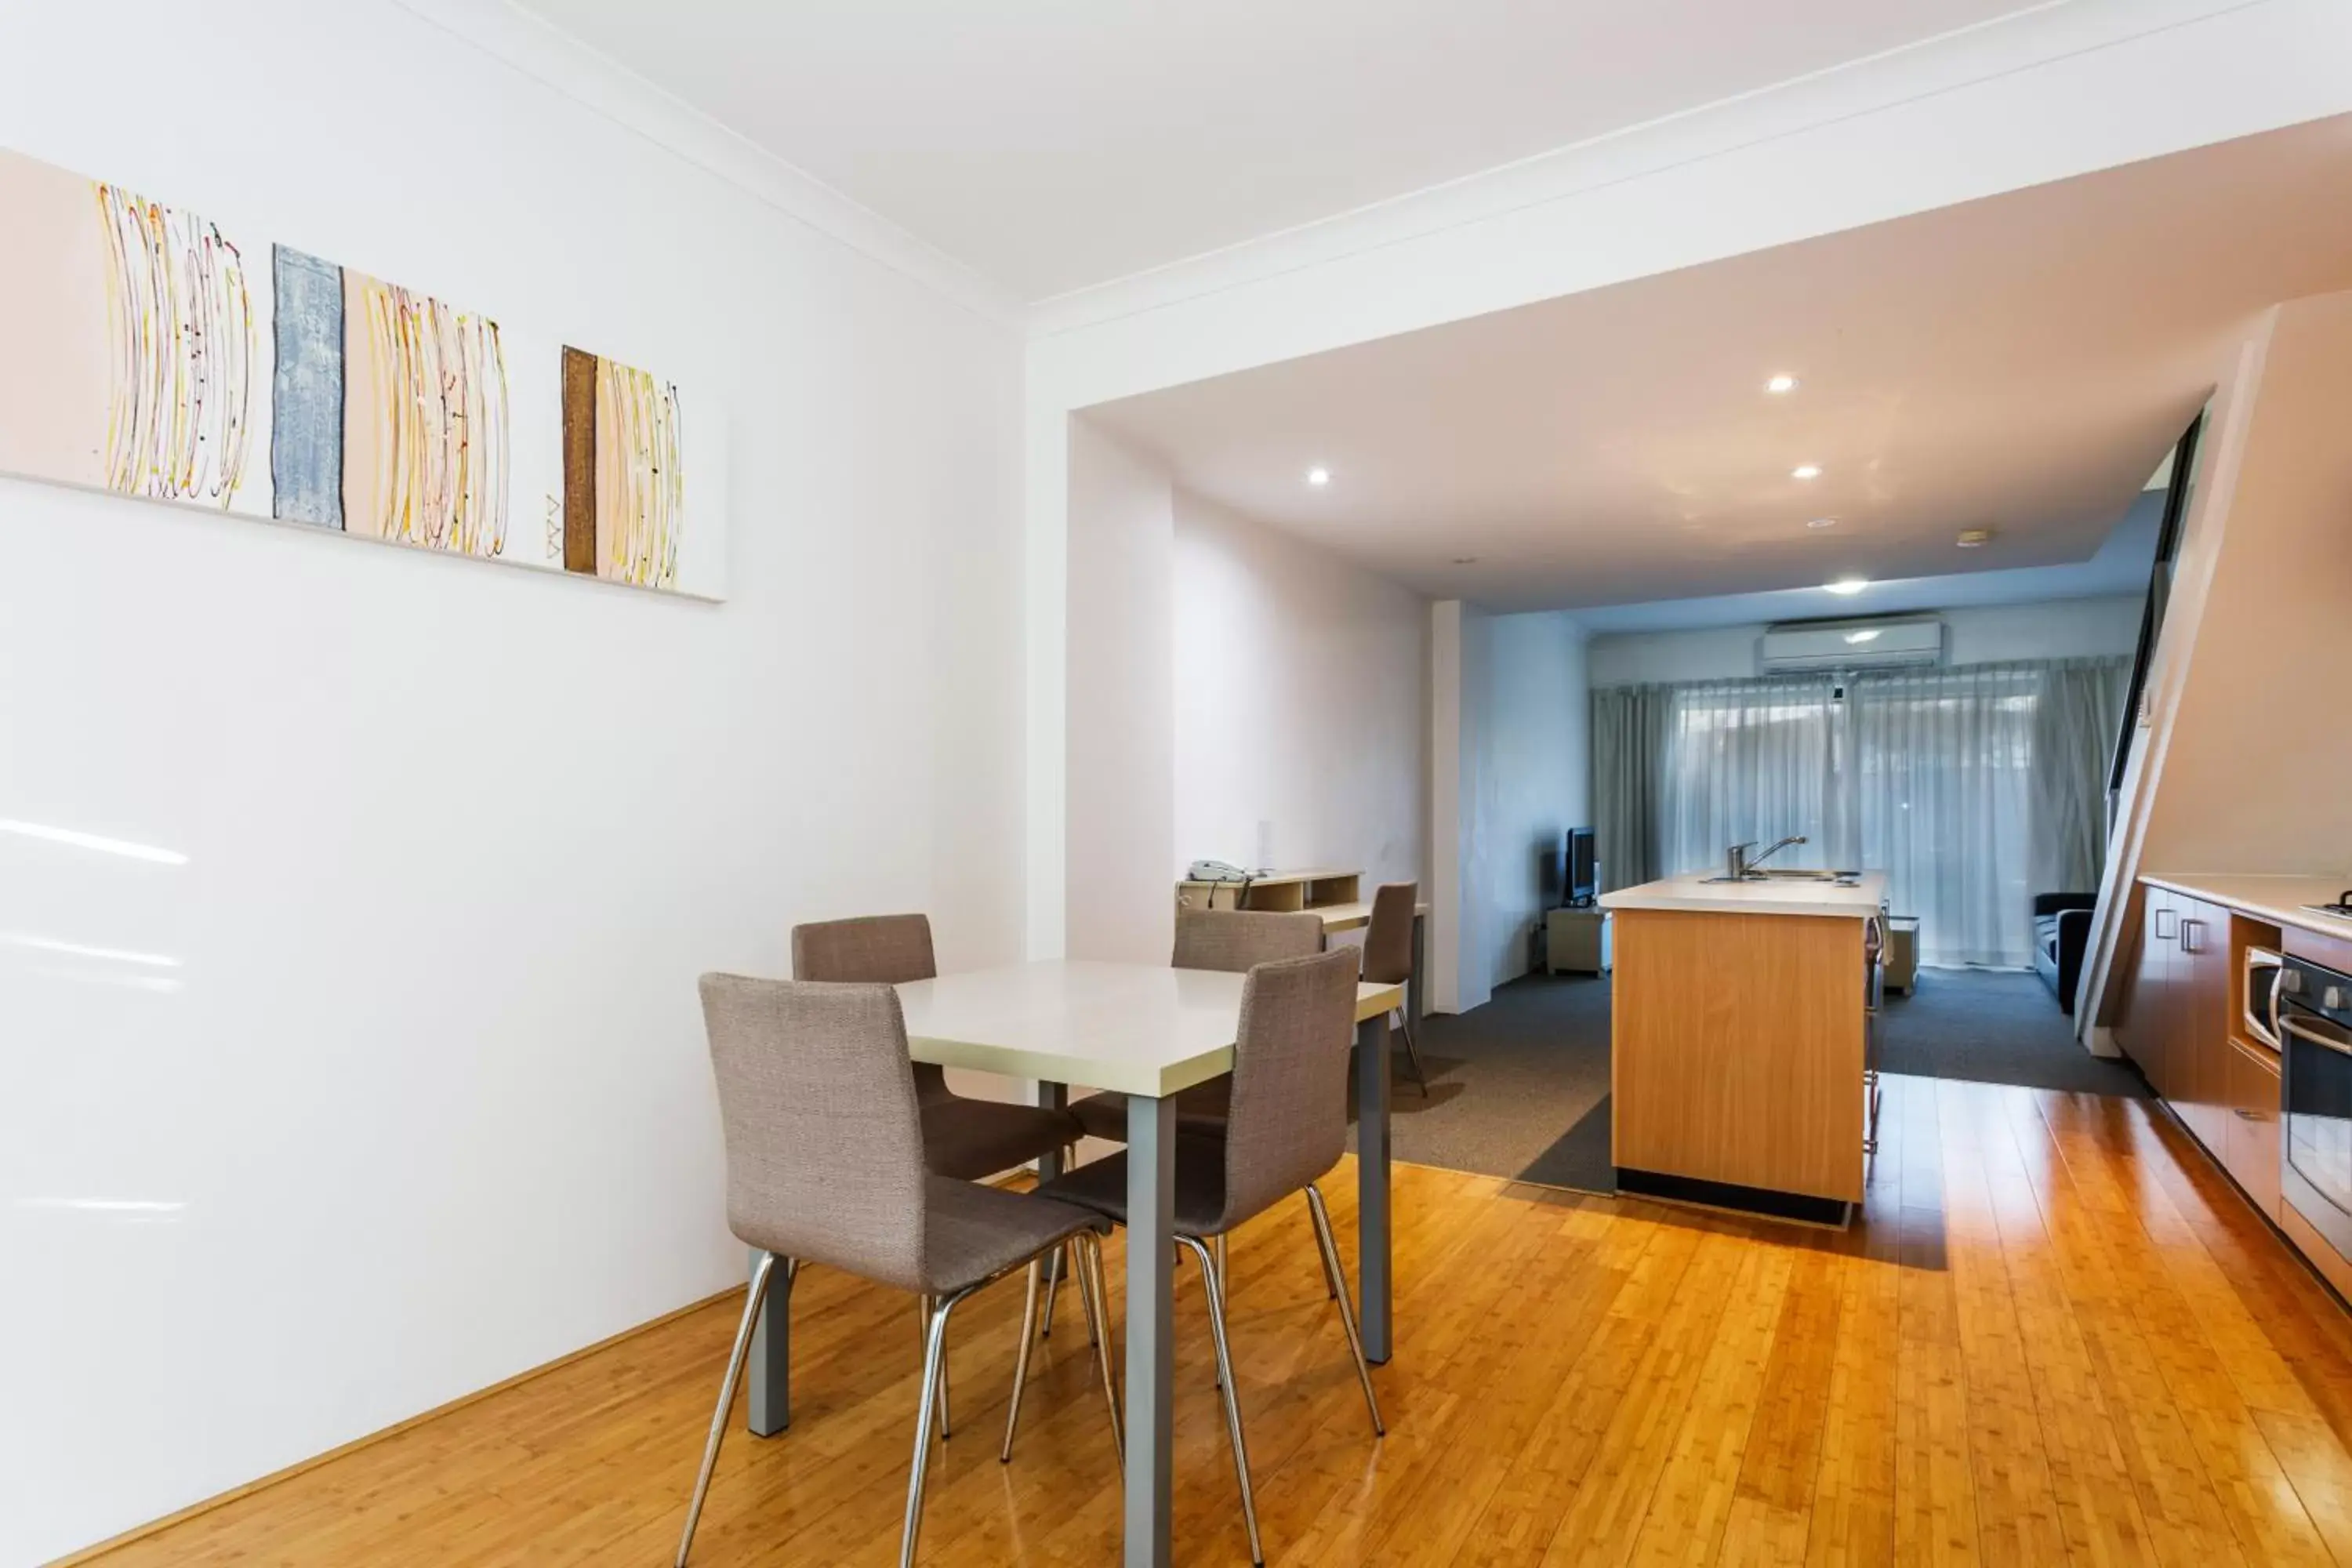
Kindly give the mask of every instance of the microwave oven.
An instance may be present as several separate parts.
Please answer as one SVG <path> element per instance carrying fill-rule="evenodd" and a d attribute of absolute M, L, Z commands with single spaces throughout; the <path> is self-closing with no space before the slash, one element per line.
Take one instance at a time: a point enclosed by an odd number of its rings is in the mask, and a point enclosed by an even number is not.
<path fill-rule="evenodd" d="M 2275 1022 L 2274 994 L 2282 971 L 2283 956 L 2279 952 L 2250 944 L 2244 951 L 2241 1029 L 2248 1039 L 2264 1044 L 2275 1052 L 2283 1047 Z"/>

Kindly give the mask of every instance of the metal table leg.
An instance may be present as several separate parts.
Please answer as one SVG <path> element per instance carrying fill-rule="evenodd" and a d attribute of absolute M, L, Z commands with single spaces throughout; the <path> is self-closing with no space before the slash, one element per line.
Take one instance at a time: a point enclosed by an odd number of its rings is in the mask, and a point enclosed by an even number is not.
<path fill-rule="evenodd" d="M 1416 910 L 1412 925 L 1411 974 L 1407 982 L 1407 1015 L 1418 1040 L 1420 1026 L 1424 1016 L 1425 934 L 1425 916 Z"/>
<path fill-rule="evenodd" d="M 1055 1311 L 1065 1260 L 1073 1256 L 1073 1249 L 1067 1246 L 1055 1249 L 1045 1261 L 1046 1290 L 1044 1300 L 1043 1333 L 1050 1338 L 1054 1325 Z M 1067 1086 L 1040 1079 L 1035 1084 L 1035 1103 L 1045 1109 L 1061 1110 L 1067 1106 Z M 1061 1152 L 1054 1149 L 1037 1159 L 1037 1180 L 1040 1186 L 1065 1173 Z"/>
<path fill-rule="evenodd" d="M 763 1437 L 775 1436 L 789 1427 L 791 1416 L 789 1369 L 789 1330 L 790 1280 L 784 1271 L 790 1266 L 781 1259 L 755 1325 L 748 1354 L 747 1426 L 751 1435 Z M 751 1267 L 755 1270 L 761 1255 L 756 1248 L 750 1253 Z"/>
<path fill-rule="evenodd" d="M 1392 1280 L 1391 1246 L 1391 1033 L 1386 1014 L 1357 1025 L 1358 1112 L 1360 1330 L 1366 1357 L 1374 1363 L 1386 1363 L 1392 1354 Z"/>
<path fill-rule="evenodd" d="M 1172 1219 L 1175 1101 L 1128 1096 L 1128 1195 L 1124 1512 L 1123 1561 L 1127 1568 L 1167 1568 L 1171 1561 L 1173 1285 L 1174 1245 Z"/>

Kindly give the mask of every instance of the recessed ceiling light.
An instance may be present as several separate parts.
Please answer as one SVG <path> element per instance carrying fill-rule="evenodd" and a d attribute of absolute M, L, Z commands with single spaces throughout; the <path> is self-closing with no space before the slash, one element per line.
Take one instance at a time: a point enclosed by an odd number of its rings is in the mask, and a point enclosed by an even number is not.
<path fill-rule="evenodd" d="M 1799 384 L 1795 376 L 1786 374 L 1777 374 L 1769 378 L 1764 388 L 1769 393 L 1778 395 L 1786 394 L 1794 391 Z"/>
<path fill-rule="evenodd" d="M 1818 478 L 1822 471 L 1819 464 L 1806 463 L 1800 465 L 1791 470 L 1791 478 L 1801 480 L 1809 480 Z"/>
<path fill-rule="evenodd" d="M 1859 577 L 1845 577 L 1823 584 L 1824 590 L 1837 595 L 1849 596 L 1859 594 L 1870 586 L 1869 579 Z"/>
<path fill-rule="evenodd" d="M 1308 468 L 1306 480 L 1312 486 L 1320 487 L 1326 486 L 1330 482 L 1331 473 L 1327 468 L 1318 466 Z"/>
<path fill-rule="evenodd" d="M 1820 517 L 1808 520 L 1805 525 L 1809 530 L 1825 530 L 1836 526 L 1838 520 L 1833 517 Z"/>
<path fill-rule="evenodd" d="M 1854 631 L 1845 634 L 1843 640 L 1850 645 L 1864 644 L 1876 639 L 1882 635 L 1881 630 L 1876 628 L 1868 628 Z"/>
<path fill-rule="evenodd" d="M 1988 542 L 1991 536 L 1990 530 L 1974 529 L 1960 532 L 1956 541 L 1958 547 L 1965 549 L 1979 548 Z"/>

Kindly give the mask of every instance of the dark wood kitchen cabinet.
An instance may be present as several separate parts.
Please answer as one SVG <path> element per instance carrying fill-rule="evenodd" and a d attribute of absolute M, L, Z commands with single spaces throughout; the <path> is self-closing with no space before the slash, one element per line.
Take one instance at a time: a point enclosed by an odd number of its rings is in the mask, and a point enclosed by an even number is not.
<path fill-rule="evenodd" d="M 2167 1094 L 2168 1045 L 2178 1010 L 2171 994 L 2174 961 L 2179 954 L 2177 896 L 2163 889 L 2145 886 L 2137 939 L 2137 959 L 2122 1012 L 2116 1021 L 2114 1033 L 2159 1096 Z"/>
<path fill-rule="evenodd" d="M 2230 1116 L 2231 1070 L 2229 1062 L 2230 910 L 2151 885 L 2144 888 L 2137 965 L 2115 1031 L 2121 1044 L 2181 1121 L 2219 1159 L 2224 1154 Z"/>
<path fill-rule="evenodd" d="M 2179 901 L 2179 980 L 2176 993 L 2181 1016 L 2168 1059 L 2182 1058 L 2172 1074 L 2177 1089 L 2168 1097 L 2185 1123 L 2217 1158 L 2224 1153 L 2230 1102 L 2229 1030 L 2229 910 L 2185 898 Z"/>
<path fill-rule="evenodd" d="M 2281 1184 L 2281 1077 L 2277 1057 L 2259 1047 L 2233 1037 L 2227 1051 L 2228 1119 L 2224 1134 L 2223 1163 L 2258 1209 L 2275 1223 L 2279 1216 Z"/>

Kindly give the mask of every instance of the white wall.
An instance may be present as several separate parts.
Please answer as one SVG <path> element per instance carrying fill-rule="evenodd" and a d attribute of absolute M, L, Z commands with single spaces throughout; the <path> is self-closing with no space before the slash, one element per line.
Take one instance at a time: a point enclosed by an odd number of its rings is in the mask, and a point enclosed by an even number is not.
<path fill-rule="evenodd" d="M 1479 787 L 1474 809 L 1480 820 L 1476 850 L 1465 881 L 1476 910 L 1473 954 L 1465 957 L 1465 972 L 1483 979 L 1486 990 L 1528 972 L 1530 932 L 1543 908 L 1538 847 L 1555 843 L 1567 827 L 1590 826 L 1590 708 L 1585 634 L 1570 616 L 1559 613 L 1497 616 L 1488 622 L 1487 700 L 1480 754 Z"/>
<path fill-rule="evenodd" d="M 0 484 L 0 816 L 171 848 L 180 865 L 0 835 L 0 1561 L 44 1560 L 478 1388 L 740 1280 L 742 1251 L 724 1233 L 719 1127 L 693 982 L 703 969 L 782 973 L 793 921 L 856 911 L 927 907 L 950 965 L 1015 956 L 1022 909 L 1019 350 L 1013 332 L 390 4 L 275 0 L 125 1 L 0 11 L 0 142 L 670 374 L 730 412 L 730 602 L 718 607 L 29 484 Z"/>
<path fill-rule="evenodd" d="M 1175 783 L 1178 628 L 1168 586 L 1179 565 L 1173 490 L 1164 467 L 1125 447 L 1082 419 L 1073 419 L 1069 434 L 1070 582 L 1083 588 L 1072 596 L 1069 680 L 1067 952 L 1071 957 L 1163 963 L 1173 939 L 1171 864 L 1177 855 Z"/>
<path fill-rule="evenodd" d="M 2352 292 L 2292 301 L 2263 314 L 2214 379 L 2168 606 L 2122 786 L 2121 805 L 2087 952 L 2077 1023 L 2094 1049 L 2113 1052 L 2116 1042 L 2092 1022 L 2110 1018 L 2130 965 L 2133 882 L 2143 873 L 2289 874 L 2352 880 L 2352 795 L 2339 783 L 2352 764 L 2352 729 L 2323 720 L 2352 655 L 2352 633 L 2342 609 L 2352 590 L 2352 455 L 2336 437 L 2352 403 Z"/>
<path fill-rule="evenodd" d="M 2031 604 L 1960 607 L 1937 612 L 1947 626 L 1946 662 L 1953 664 L 2022 659 L 2126 656 L 2135 651 L 2143 605 L 2141 596 L 2123 595 Z M 1680 631 L 1595 635 L 1590 641 L 1591 683 L 1596 687 L 1748 678 L 1758 676 L 1758 643 L 1766 629 L 1762 624 Z"/>
<path fill-rule="evenodd" d="M 1174 743 L 1174 871 L 1203 857 L 1255 865 L 1265 824 L 1275 865 L 1360 868 L 1370 881 L 1423 880 L 1427 790 L 1428 616 L 1426 600 L 1320 550 L 1180 489 L 1176 494 L 1173 586 Z"/>
<path fill-rule="evenodd" d="M 1442 782 L 1433 800 L 1438 874 L 1430 935 L 1432 1010 L 1459 1013 L 1486 1003 L 1494 987 L 1528 972 L 1530 932 L 1543 907 L 1538 847 L 1569 827 L 1590 825 L 1590 709 L 1585 634 L 1570 616 L 1556 613 L 1491 616 L 1453 600 L 1437 606 L 1433 630 L 1441 654 L 1433 660 L 1433 745 Z"/>

